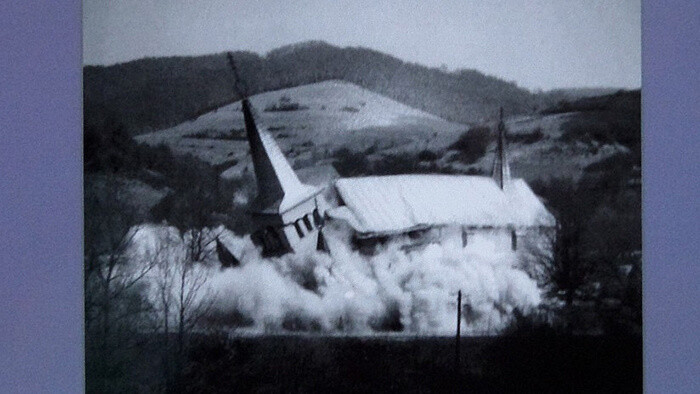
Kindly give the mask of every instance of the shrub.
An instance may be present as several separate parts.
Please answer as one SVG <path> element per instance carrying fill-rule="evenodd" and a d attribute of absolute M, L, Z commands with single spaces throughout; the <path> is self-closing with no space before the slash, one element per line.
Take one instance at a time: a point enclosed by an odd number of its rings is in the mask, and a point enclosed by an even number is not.
<path fill-rule="evenodd" d="M 437 153 L 431 151 L 426 149 L 418 153 L 417 157 L 419 161 L 431 161 L 439 159 Z"/>
<path fill-rule="evenodd" d="M 528 133 L 508 135 L 508 139 L 510 142 L 526 144 L 532 144 L 536 142 L 541 141 L 545 137 L 540 126 Z"/>
<path fill-rule="evenodd" d="M 108 119 L 98 124 L 85 122 L 84 127 L 84 171 L 92 172 L 131 173 L 139 168 L 137 150 L 137 146 L 127 133 L 123 125 L 115 119 Z"/>
<path fill-rule="evenodd" d="M 562 125 L 562 140 L 569 142 L 580 141 L 590 143 L 593 141 L 598 141 L 602 143 L 619 143 L 624 145 L 631 149 L 635 154 L 640 154 L 641 148 L 641 123 L 638 113 L 622 112 L 600 111 L 592 111 L 579 114 L 573 117 Z"/>
<path fill-rule="evenodd" d="M 335 158 L 333 165 L 340 175 L 345 177 L 350 176 L 359 176 L 368 174 L 370 169 L 370 164 L 364 154 L 352 151 L 345 147 L 336 150 L 333 155 Z"/>
<path fill-rule="evenodd" d="M 562 127 L 564 131 L 561 137 L 562 140 L 569 143 L 578 141 L 586 143 L 592 143 L 594 140 L 602 143 L 610 143 L 614 142 L 611 126 L 605 122 L 601 122 L 596 119 L 587 119 L 580 117 L 566 122 Z"/>
<path fill-rule="evenodd" d="M 368 147 L 365 151 L 365 155 L 370 155 L 376 153 L 378 150 L 378 145 L 375 141 L 375 143 Z"/>
<path fill-rule="evenodd" d="M 374 162 L 372 168 L 372 174 L 377 175 L 393 175 L 400 174 L 425 173 L 426 169 L 419 167 L 419 161 L 416 155 L 404 152 L 405 153 L 388 155 L 383 156 L 381 160 Z"/>
<path fill-rule="evenodd" d="M 204 130 L 197 132 L 189 134 L 183 136 L 183 138 L 196 139 L 210 139 L 233 140 L 246 140 L 247 138 L 244 129 L 233 128 L 229 131 L 215 130 Z"/>
<path fill-rule="evenodd" d="M 488 146 L 491 141 L 491 132 L 489 128 L 482 126 L 472 128 L 460 136 L 456 142 L 450 145 L 449 149 L 460 151 L 460 160 L 468 164 L 473 163 L 484 155 Z"/>
<path fill-rule="evenodd" d="M 269 104 L 265 109 L 266 112 L 279 112 L 292 111 L 305 110 L 310 107 L 301 105 L 297 102 L 293 102 L 288 96 L 284 95 L 280 98 L 278 103 Z"/>
<path fill-rule="evenodd" d="M 506 328 L 501 333 L 502 335 L 509 336 L 537 336 L 544 337 L 557 335 L 557 327 L 552 326 L 548 320 L 546 311 L 538 311 L 528 314 L 523 314 L 516 308 L 513 312 L 513 318 Z"/>

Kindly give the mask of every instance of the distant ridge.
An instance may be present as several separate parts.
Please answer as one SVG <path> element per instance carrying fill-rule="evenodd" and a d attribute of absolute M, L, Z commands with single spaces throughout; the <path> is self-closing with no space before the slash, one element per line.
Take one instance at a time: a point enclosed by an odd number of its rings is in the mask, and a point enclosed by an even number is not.
<path fill-rule="evenodd" d="M 320 40 L 310 40 L 282 46 L 269 51 L 266 53 L 266 57 L 276 57 L 283 56 L 291 54 L 296 51 L 301 50 L 305 50 L 317 48 L 335 48 L 334 46 L 324 41 Z"/>
<path fill-rule="evenodd" d="M 263 56 L 250 52 L 235 52 L 234 56 L 252 94 L 335 79 L 347 81 L 402 103 L 454 122 L 473 123 L 492 118 L 501 105 L 508 114 L 524 114 L 556 103 L 542 94 L 534 94 L 516 85 L 474 70 L 445 71 L 407 62 L 374 50 L 357 47 L 340 48 L 321 41 L 308 41 L 276 48 Z M 121 123 L 131 135 L 170 127 L 237 100 L 232 88 L 232 77 L 223 53 L 192 57 L 146 58 L 109 66 L 85 66 L 83 70 L 85 123 L 100 124 L 108 119 Z"/>

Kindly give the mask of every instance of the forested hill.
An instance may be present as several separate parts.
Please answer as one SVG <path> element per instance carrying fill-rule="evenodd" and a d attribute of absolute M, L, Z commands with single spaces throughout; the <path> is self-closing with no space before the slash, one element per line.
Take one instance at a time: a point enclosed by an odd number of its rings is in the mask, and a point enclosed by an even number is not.
<path fill-rule="evenodd" d="M 321 42 L 306 42 L 276 49 L 263 56 L 249 52 L 234 52 L 242 78 L 247 82 L 250 94 L 334 79 L 345 80 L 413 107 L 452 121 L 470 123 L 493 117 L 499 106 L 503 106 L 507 114 L 530 113 L 537 106 L 541 108 L 549 103 L 544 102 L 542 95 L 537 96 L 509 82 L 471 70 L 449 72 L 405 62 L 393 57 L 370 49 L 349 47 L 341 48 Z M 232 90 L 233 79 L 225 55 L 221 54 L 191 57 L 147 58 L 110 66 L 84 66 L 84 105 L 86 122 L 98 124 L 109 118 L 120 122 L 132 134 L 173 126 L 237 99 Z"/>

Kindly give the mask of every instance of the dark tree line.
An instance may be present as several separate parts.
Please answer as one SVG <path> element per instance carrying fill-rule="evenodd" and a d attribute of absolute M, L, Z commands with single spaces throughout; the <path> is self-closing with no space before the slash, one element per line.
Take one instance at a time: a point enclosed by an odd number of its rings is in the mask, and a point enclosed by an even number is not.
<path fill-rule="evenodd" d="M 590 97 L 572 101 L 564 101 L 543 111 L 544 114 L 570 112 L 578 112 L 562 125 L 562 140 L 569 142 L 579 141 L 586 143 L 596 142 L 605 143 L 619 143 L 629 148 L 639 165 L 641 160 L 641 90 L 619 91 L 613 94 L 596 97 Z"/>
<path fill-rule="evenodd" d="M 550 296 L 563 302 L 565 307 L 560 312 L 560 318 L 568 330 L 584 332 L 597 328 L 609 333 L 613 332 L 640 333 L 642 320 L 641 293 L 641 196 L 638 188 L 630 187 L 628 183 L 629 177 L 619 178 L 612 172 L 609 177 L 593 182 L 575 182 L 569 179 L 555 179 L 534 184 L 534 190 L 547 199 L 547 204 L 557 219 L 557 232 L 550 235 L 547 247 L 540 251 L 534 251 L 535 261 L 543 267 L 541 279 L 548 290 Z"/>

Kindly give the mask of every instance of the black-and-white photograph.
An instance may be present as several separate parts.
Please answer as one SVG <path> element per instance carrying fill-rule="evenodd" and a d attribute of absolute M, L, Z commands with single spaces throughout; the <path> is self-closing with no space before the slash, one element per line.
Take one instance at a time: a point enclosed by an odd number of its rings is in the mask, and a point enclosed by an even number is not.
<path fill-rule="evenodd" d="M 83 100 L 85 385 L 88 393 L 376 392 L 642 392 L 642 341 L 641 0 L 283 1 L 83 0 Z"/>

